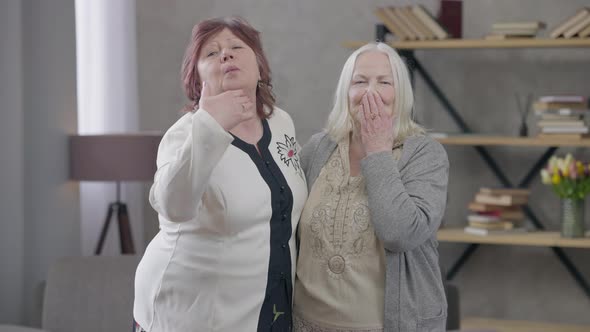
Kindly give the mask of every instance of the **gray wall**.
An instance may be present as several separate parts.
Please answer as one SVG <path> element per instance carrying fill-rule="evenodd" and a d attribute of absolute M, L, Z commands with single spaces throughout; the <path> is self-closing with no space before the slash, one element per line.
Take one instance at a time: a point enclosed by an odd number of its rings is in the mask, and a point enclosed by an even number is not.
<path fill-rule="evenodd" d="M 0 63 L 0 149 L 2 156 L 2 172 L 0 172 L 0 211 L 2 211 L 0 239 L 0 261 L 3 267 L 0 272 L 0 321 L 16 322 L 21 320 L 23 303 L 21 296 L 23 291 L 24 219 L 23 201 L 24 197 L 23 174 L 24 164 L 23 141 L 23 107 L 22 92 L 23 78 L 21 57 L 22 55 L 21 4 L 19 0 L 7 0 L 0 5 L 0 48 L 1 52 Z"/>
<path fill-rule="evenodd" d="M 23 11 L 23 55 L 24 95 L 25 177 L 25 290 L 24 295 L 28 322 L 35 320 L 34 314 L 36 286 L 40 281 L 45 279 L 48 269 L 57 258 L 70 255 L 75 256 L 80 254 L 80 237 L 78 191 L 76 183 L 68 182 L 67 134 L 75 133 L 77 129 L 75 67 L 75 13 L 74 0 L 58 0 L 49 2 L 44 0 L 25 0 Z"/>
<path fill-rule="evenodd" d="M 340 43 L 347 40 L 370 40 L 373 36 L 375 19 L 372 10 L 379 5 L 412 4 L 418 1 L 364 1 L 342 0 L 263 1 L 259 0 L 207 1 L 178 0 L 164 3 L 158 0 L 138 1 L 138 31 L 141 125 L 142 129 L 166 130 L 177 118 L 184 101 L 178 77 L 181 60 L 193 24 L 207 17 L 235 14 L 242 15 L 262 32 L 263 42 L 273 70 L 273 78 L 278 101 L 293 117 L 301 144 L 321 128 L 331 106 L 333 92 L 342 65 L 351 51 L 341 47 Z M 475 132 L 514 135 L 518 129 L 518 117 L 513 93 L 554 94 L 558 93 L 589 94 L 590 68 L 588 50 L 559 49 L 555 50 L 468 50 L 417 52 L 417 56 Z M 485 246 L 476 252 L 454 280 L 461 290 L 462 310 L 463 315 L 590 324 L 590 301 L 548 248 L 497 246 Z M 494 21 L 527 20 L 544 20 L 550 28 L 581 7 L 589 4 L 587 0 L 556 1 L 552 0 L 464 0 L 464 33 L 466 37 L 478 38 L 484 35 Z M 449 201 L 445 222 L 449 227 L 465 225 L 466 205 L 481 185 L 499 185 L 470 147 L 447 147 L 452 166 L 449 190 Z M 427 127 L 440 131 L 458 131 L 456 127 L 419 77 L 416 86 L 416 118 Z M 520 181 L 529 167 L 545 150 L 539 148 L 519 148 L 491 147 L 490 151 L 514 182 Z M 547 189 L 535 178 L 531 203 L 548 229 L 558 230 L 558 199 Z M 587 250 L 566 249 L 585 277 L 590 279 L 590 262 Z M 466 246 L 442 243 L 440 247 L 442 265 L 448 268 Z M 147 240 L 157 231 L 157 221 L 152 210 L 146 205 Z M 431 11 L 436 11 L 438 1 L 420 1 Z M 570 149 L 590 160 L 590 155 L 584 151 Z"/>
<path fill-rule="evenodd" d="M 3 168 L 0 191 L 2 213 L 0 239 L 0 278 L 0 323 L 26 323 L 30 325 L 37 325 L 39 305 L 36 301 L 40 282 L 45 279 L 49 266 L 59 257 L 80 254 L 80 239 L 78 197 L 77 185 L 67 181 L 67 134 L 76 132 L 74 0 L 55 0 L 50 2 L 42 0 L 0 1 L 0 48 L 2 52 L 0 63 L 0 131 L 1 135 L 0 146 Z"/>

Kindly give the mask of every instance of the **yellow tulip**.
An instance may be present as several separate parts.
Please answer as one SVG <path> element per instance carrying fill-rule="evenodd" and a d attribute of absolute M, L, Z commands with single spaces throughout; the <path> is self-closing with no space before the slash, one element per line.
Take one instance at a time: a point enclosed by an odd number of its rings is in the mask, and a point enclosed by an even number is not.
<path fill-rule="evenodd" d="M 561 181 L 561 179 L 558 173 L 554 173 L 552 177 L 552 183 L 555 185 L 559 184 Z"/>

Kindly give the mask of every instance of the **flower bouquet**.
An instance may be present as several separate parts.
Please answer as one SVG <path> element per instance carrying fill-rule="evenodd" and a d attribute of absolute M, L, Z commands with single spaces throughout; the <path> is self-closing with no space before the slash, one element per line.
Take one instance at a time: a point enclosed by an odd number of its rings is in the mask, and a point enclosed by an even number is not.
<path fill-rule="evenodd" d="M 561 232 L 563 237 L 583 237 L 585 232 L 584 221 L 584 201 L 586 196 L 590 191 L 590 164 L 582 162 L 573 158 L 572 154 L 567 154 L 565 158 L 560 158 L 555 156 L 551 157 L 546 168 L 541 170 L 541 177 L 544 184 L 551 186 L 553 190 L 561 199 L 561 216 L 562 228 Z"/>

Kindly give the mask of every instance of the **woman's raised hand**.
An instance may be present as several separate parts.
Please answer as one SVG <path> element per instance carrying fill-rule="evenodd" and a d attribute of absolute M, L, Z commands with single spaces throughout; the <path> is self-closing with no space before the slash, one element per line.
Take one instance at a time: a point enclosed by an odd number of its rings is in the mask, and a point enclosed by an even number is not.
<path fill-rule="evenodd" d="M 229 131 L 242 122 L 251 119 L 256 116 L 256 106 L 245 93 L 244 90 L 231 90 L 223 92 L 217 95 L 211 95 L 210 89 L 207 83 L 203 82 L 199 104 L 199 108 L 209 113 L 225 130 Z"/>
<path fill-rule="evenodd" d="M 379 152 L 392 150 L 394 140 L 393 115 L 388 114 L 380 96 L 372 91 L 367 91 L 362 99 L 358 116 L 360 123 L 360 136 L 366 155 Z"/>

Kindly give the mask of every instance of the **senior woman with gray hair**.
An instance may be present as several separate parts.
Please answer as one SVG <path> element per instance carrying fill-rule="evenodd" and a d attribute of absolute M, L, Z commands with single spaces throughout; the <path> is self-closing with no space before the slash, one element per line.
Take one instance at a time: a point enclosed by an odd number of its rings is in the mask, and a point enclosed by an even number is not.
<path fill-rule="evenodd" d="M 345 63 L 337 87 L 334 104 L 325 130 L 313 136 L 301 151 L 301 162 L 307 177 L 309 196 L 301 216 L 298 233 L 300 241 L 294 300 L 294 331 L 305 332 L 366 331 L 445 331 L 447 304 L 439 267 L 436 234 L 445 210 L 449 165 L 445 150 L 439 143 L 425 135 L 424 129 L 412 121 L 413 95 L 407 68 L 395 50 L 383 43 L 370 43 L 355 51 Z"/>

